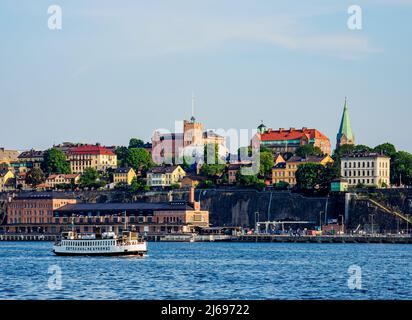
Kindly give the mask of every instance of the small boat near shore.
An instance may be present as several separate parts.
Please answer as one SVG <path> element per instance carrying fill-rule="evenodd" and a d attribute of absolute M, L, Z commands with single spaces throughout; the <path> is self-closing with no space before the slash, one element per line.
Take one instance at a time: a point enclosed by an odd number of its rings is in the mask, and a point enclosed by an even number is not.
<path fill-rule="evenodd" d="M 88 256 L 109 256 L 128 255 L 143 256 L 147 254 L 147 242 L 134 231 L 123 231 L 120 237 L 113 232 L 106 232 L 100 233 L 98 228 L 95 233 L 78 233 L 75 231 L 67 231 L 62 233 L 60 239 L 53 245 L 53 253 L 60 256 L 75 256 L 79 255 Z"/>

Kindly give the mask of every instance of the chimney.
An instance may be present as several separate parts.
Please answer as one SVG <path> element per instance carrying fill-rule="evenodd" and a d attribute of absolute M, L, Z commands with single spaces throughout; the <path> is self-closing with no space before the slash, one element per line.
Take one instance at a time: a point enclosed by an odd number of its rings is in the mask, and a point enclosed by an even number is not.
<path fill-rule="evenodd" d="M 290 130 L 291 132 L 296 130 L 294 129 L 296 128 L 291 127 Z"/>
<path fill-rule="evenodd" d="M 283 132 L 284 130 L 284 128 L 279 128 L 279 132 Z"/>
<path fill-rule="evenodd" d="M 195 191 L 194 187 L 191 187 L 189 193 L 189 203 L 195 203 Z"/>

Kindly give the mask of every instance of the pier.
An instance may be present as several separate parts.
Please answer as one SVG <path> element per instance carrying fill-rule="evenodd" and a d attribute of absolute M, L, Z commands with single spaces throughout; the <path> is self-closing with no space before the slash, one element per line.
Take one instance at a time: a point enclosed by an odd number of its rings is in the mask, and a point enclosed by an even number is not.
<path fill-rule="evenodd" d="M 305 235 L 301 236 L 277 235 L 258 234 L 252 235 L 242 235 L 234 237 L 231 237 L 230 241 L 247 242 L 279 242 L 284 243 L 288 242 L 299 243 L 381 243 L 404 244 L 412 244 L 412 236 L 380 235 L 339 235 L 309 236 Z"/>

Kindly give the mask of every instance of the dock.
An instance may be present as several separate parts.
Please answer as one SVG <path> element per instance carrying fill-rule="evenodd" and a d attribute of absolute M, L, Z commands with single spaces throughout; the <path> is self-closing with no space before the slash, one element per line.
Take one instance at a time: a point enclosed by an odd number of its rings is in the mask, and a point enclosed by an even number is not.
<path fill-rule="evenodd" d="M 230 241 L 237 242 L 265 242 L 296 243 L 381 243 L 404 244 L 412 244 L 412 236 L 380 235 L 335 235 L 311 236 L 305 235 L 299 236 L 279 235 L 257 234 L 253 235 L 243 235 L 231 237 Z"/>

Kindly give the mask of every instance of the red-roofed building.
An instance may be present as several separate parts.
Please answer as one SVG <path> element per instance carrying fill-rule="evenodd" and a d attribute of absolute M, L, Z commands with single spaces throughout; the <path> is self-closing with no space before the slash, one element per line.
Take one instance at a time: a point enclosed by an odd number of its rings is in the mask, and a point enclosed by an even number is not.
<path fill-rule="evenodd" d="M 117 168 L 117 157 L 115 153 L 109 149 L 101 146 L 97 144 L 98 145 L 89 145 L 77 146 L 69 149 L 67 153 L 67 157 L 70 163 L 72 173 L 83 173 L 86 168 L 93 168 L 99 171 L 104 171 L 110 168 Z"/>
<path fill-rule="evenodd" d="M 269 129 L 261 130 L 259 134 L 262 146 L 270 148 L 275 152 L 283 153 L 288 152 L 295 152 L 301 145 L 312 144 L 320 148 L 324 154 L 330 155 L 331 151 L 331 145 L 328 137 L 316 129 L 310 129 L 303 127 L 305 128 L 299 129 L 291 128 L 287 130 L 282 128 L 278 130 Z"/>

